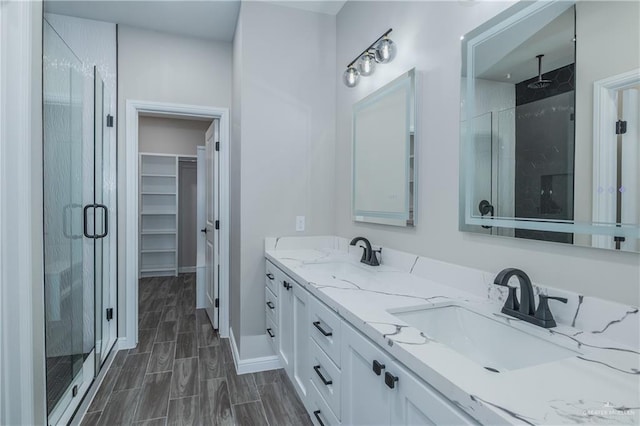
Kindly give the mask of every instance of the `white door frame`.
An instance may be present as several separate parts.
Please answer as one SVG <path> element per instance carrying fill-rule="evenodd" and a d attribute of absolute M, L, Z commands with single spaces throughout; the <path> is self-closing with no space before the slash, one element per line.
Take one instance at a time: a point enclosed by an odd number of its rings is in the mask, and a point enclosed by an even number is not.
<path fill-rule="evenodd" d="M 198 232 L 196 262 L 196 308 L 200 309 L 205 307 L 205 299 L 204 278 L 202 270 L 205 264 L 205 239 L 201 235 L 201 230 L 206 226 L 205 221 L 205 188 L 204 190 L 206 176 L 204 167 L 206 163 L 205 156 L 205 146 L 197 146 L 197 228 Z"/>
<path fill-rule="evenodd" d="M 125 175 L 118 178 L 124 179 L 126 190 L 125 214 L 120 216 L 125 218 L 125 257 L 126 261 L 125 278 L 126 337 L 123 341 L 124 347 L 134 348 L 138 340 L 138 235 L 139 231 L 138 216 L 139 212 L 138 199 L 138 119 L 140 113 L 149 113 L 171 117 L 181 117 L 218 118 L 220 122 L 220 196 L 221 200 L 220 217 L 221 246 L 225 249 L 221 251 L 220 266 L 220 325 L 219 332 L 221 337 L 229 337 L 229 140 L 229 108 L 223 108 L 133 100 L 126 100 L 125 142 L 126 158 Z"/>
<path fill-rule="evenodd" d="M 617 136 L 613 130 L 614 125 L 618 118 L 618 109 L 616 92 L 621 89 L 636 85 L 640 79 L 640 68 L 593 82 L 593 89 L 593 182 L 592 223 L 616 223 L 616 205 L 610 202 L 611 195 L 607 189 L 611 182 L 616 182 L 617 164 L 616 158 L 617 154 L 616 145 Z M 592 235 L 592 247 L 613 249 L 615 245 L 610 235 Z"/>

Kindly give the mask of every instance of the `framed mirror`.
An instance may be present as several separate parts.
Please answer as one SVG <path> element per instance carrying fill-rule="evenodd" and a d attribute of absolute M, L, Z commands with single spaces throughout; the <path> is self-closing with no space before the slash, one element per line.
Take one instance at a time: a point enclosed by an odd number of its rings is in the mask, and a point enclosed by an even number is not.
<path fill-rule="evenodd" d="M 461 103 L 460 230 L 487 234 L 628 251 L 640 251 L 640 66 L 640 3 L 623 1 L 538 1 L 518 3 L 464 36 L 462 42 Z"/>
<path fill-rule="evenodd" d="M 415 70 L 412 69 L 355 104 L 353 108 L 353 170 L 352 205 L 353 217 L 355 221 L 407 227 L 415 225 L 416 187 L 415 149 L 416 145 L 415 118 L 416 103 L 415 96 Z"/>

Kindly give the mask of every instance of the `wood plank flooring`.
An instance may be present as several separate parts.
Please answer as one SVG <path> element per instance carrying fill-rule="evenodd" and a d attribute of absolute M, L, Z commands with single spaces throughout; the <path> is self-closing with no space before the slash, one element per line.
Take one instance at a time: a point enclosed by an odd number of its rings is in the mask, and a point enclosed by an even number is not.
<path fill-rule="evenodd" d="M 81 425 L 137 425 L 158 426 L 181 425 L 232 425 L 249 426 L 312 425 L 311 421 L 286 374 L 281 370 L 241 375 L 236 375 L 228 339 L 221 339 L 213 329 L 204 310 L 195 310 L 195 274 L 182 274 L 177 277 L 149 278 L 139 280 L 139 343 L 136 348 L 118 352 Z"/>

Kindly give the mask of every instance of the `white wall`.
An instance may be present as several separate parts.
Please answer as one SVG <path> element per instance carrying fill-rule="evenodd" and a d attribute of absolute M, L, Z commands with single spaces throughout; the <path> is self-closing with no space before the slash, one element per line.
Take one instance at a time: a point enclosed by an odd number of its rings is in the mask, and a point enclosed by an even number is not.
<path fill-rule="evenodd" d="M 364 2 L 347 2 L 337 17 L 337 64 L 333 72 L 337 79 L 355 54 L 390 27 L 395 28 L 391 35 L 399 48 L 394 62 L 379 67 L 372 77 L 362 78 L 358 86 L 352 90 L 337 81 L 337 128 L 335 197 L 337 234 L 344 237 L 362 235 L 381 245 L 441 260 L 495 272 L 510 266 L 522 268 L 538 283 L 629 304 L 639 305 L 638 284 L 640 280 L 639 258 L 637 254 L 620 253 L 534 241 L 462 233 L 458 231 L 458 203 L 460 91 L 460 36 L 506 8 L 513 3 L 493 2 Z M 423 82 L 419 93 L 422 108 L 418 113 L 418 161 L 419 189 L 418 222 L 415 230 L 351 222 L 351 151 L 351 105 L 412 67 L 416 67 Z"/>
<path fill-rule="evenodd" d="M 210 41 L 172 35 L 123 26 L 118 26 L 118 73 L 119 77 L 118 110 L 124 114 L 127 99 L 134 100 L 164 102 L 216 107 L 229 108 L 231 103 L 231 43 Z M 127 230 L 124 220 L 126 209 L 125 188 L 128 180 L 138 178 L 125 175 L 126 158 L 125 153 L 125 119 L 118 121 L 118 167 L 119 172 L 118 195 L 119 218 L 124 225 L 119 228 L 119 306 L 123 307 L 126 303 L 125 283 L 126 259 L 137 254 L 127 252 L 125 237 Z M 119 336 L 126 336 L 125 321 L 125 314 L 123 310 L 119 323 Z"/>
<path fill-rule="evenodd" d="M 198 228 L 197 217 L 197 163 L 179 161 L 179 179 L 178 184 L 179 188 L 178 211 L 178 268 L 195 268 L 197 256 L 197 239 L 201 234 Z"/>
<path fill-rule="evenodd" d="M 240 333 L 242 316 L 241 307 L 241 213 L 241 134 L 242 129 L 241 122 L 242 103 L 241 103 L 243 35 L 244 30 L 243 15 L 239 13 L 233 44 L 233 58 L 232 67 L 233 71 L 232 92 L 231 126 L 230 167 L 230 190 L 229 194 L 230 210 L 230 224 L 229 247 L 230 253 L 229 260 L 229 308 L 231 333 Z M 239 337 L 236 341 L 237 345 L 241 345 Z"/>
<path fill-rule="evenodd" d="M 189 120 L 159 117 L 153 117 L 141 116 L 139 119 L 139 152 L 145 152 L 193 156 L 197 156 L 197 146 L 204 146 L 205 142 L 205 135 L 207 128 L 211 125 L 210 121 Z"/>
<path fill-rule="evenodd" d="M 593 164 L 593 82 L 640 68 L 640 1 L 600 1 L 598 2 L 579 2 L 576 8 L 576 118 L 575 141 L 575 218 L 580 221 L 590 222 L 592 218 Z M 591 237 L 586 235 L 578 235 L 575 243 L 591 244 Z"/>
<path fill-rule="evenodd" d="M 43 264 L 42 105 L 42 2 L 9 1 L 0 3 L 0 116 L 0 424 L 15 425 L 30 424 L 46 424 L 43 276 Z"/>
<path fill-rule="evenodd" d="M 240 151 L 232 147 L 232 168 L 240 167 L 240 274 L 232 272 L 231 290 L 232 302 L 232 310 L 241 309 L 241 318 L 232 314 L 232 327 L 236 342 L 240 341 L 241 358 L 247 357 L 249 351 L 243 342 L 247 336 L 264 336 L 264 237 L 295 234 L 295 216 L 306 216 L 306 230 L 303 234 L 317 235 L 330 233 L 334 230 L 333 197 L 335 118 L 335 17 L 261 2 L 242 2 L 234 51 L 234 99 L 241 94 L 241 104 L 234 106 L 234 144 L 241 136 Z M 237 255 L 237 246 L 232 243 L 232 258 Z M 239 229 L 232 225 L 232 232 L 237 233 Z"/>

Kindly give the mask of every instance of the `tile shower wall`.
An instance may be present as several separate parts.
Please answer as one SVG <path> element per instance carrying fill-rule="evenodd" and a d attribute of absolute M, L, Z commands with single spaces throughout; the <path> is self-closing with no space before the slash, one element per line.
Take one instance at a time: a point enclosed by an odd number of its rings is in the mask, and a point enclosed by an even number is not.
<path fill-rule="evenodd" d="M 543 74 L 543 79 L 552 81 L 548 87 L 539 89 L 532 89 L 527 86 L 538 78 L 537 77 L 515 84 L 516 100 L 515 127 L 515 217 L 569 220 L 573 220 L 574 198 L 574 186 L 575 80 L 574 63 Z M 567 233 L 516 229 L 515 237 L 567 243 L 573 243 L 573 234 Z"/>

